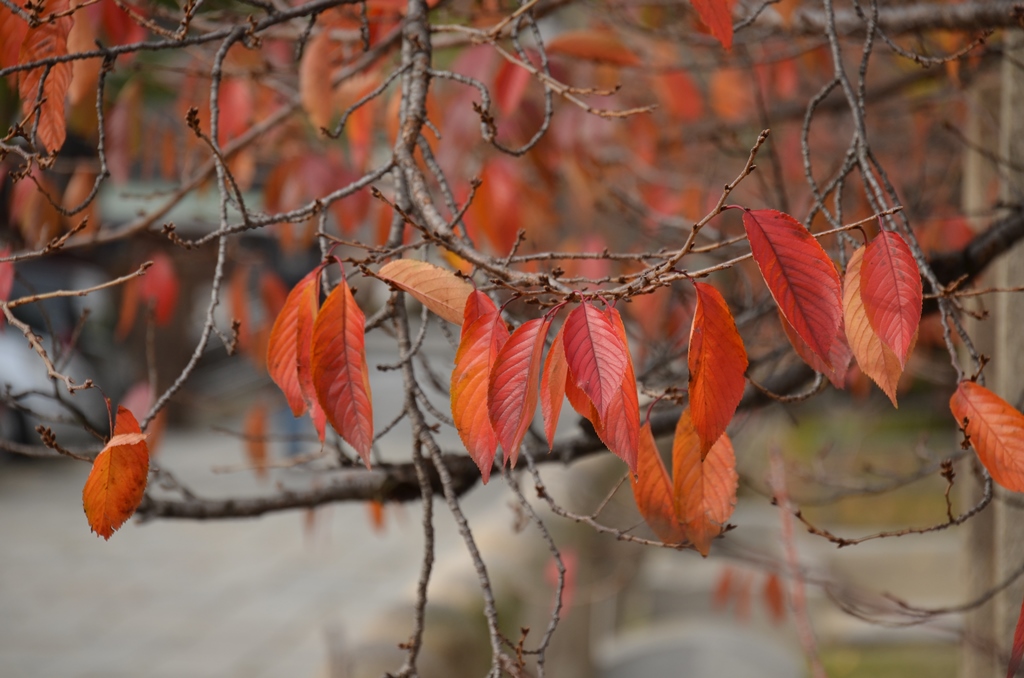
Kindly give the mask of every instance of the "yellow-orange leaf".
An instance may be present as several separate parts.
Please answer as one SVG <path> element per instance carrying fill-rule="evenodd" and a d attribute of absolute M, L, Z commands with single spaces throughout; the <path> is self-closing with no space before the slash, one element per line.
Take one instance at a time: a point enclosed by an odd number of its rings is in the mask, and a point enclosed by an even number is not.
<path fill-rule="evenodd" d="M 245 446 L 246 456 L 257 478 L 265 479 L 267 475 L 266 419 L 268 415 L 267 407 L 263 402 L 258 402 L 250 408 L 245 420 L 243 429 L 245 440 Z"/>
<path fill-rule="evenodd" d="M 328 30 L 323 30 L 314 36 L 305 47 L 299 69 L 299 91 L 302 104 L 311 122 L 316 129 L 329 127 L 333 111 L 331 79 L 331 66 L 330 59 L 333 46 Z"/>
<path fill-rule="evenodd" d="M 473 286 L 450 271 L 425 262 L 409 259 L 401 259 L 384 264 L 377 276 L 409 293 L 433 312 L 448 321 L 459 325 L 463 323 L 465 302 L 473 290 Z"/>
<path fill-rule="evenodd" d="M 697 303 L 691 329 L 688 354 L 689 378 L 689 403 L 694 425 L 701 441 L 701 454 L 702 460 L 714 443 L 725 431 L 742 397 L 745 385 L 745 374 L 748 364 L 747 354 L 731 313 L 722 295 L 712 285 L 696 282 Z"/>
<path fill-rule="evenodd" d="M 1016 492 L 1024 492 L 1024 416 L 1004 400 L 976 382 L 964 381 L 959 384 L 950 401 L 950 409 L 985 467 L 994 481 L 1006 489 Z"/>
<path fill-rule="evenodd" d="M 36 121 L 35 111 L 38 103 L 38 137 L 43 146 L 52 153 L 60 149 L 66 138 L 65 111 L 65 99 L 72 79 L 73 67 L 71 62 L 54 63 L 48 70 L 42 67 L 32 69 L 22 76 L 19 85 L 19 95 L 22 102 L 22 114 Z M 25 63 L 65 56 L 68 52 L 67 43 L 74 20 L 71 16 L 63 16 L 29 29 L 20 50 L 19 61 Z M 68 9 L 68 0 L 51 0 L 44 3 L 46 14 L 63 12 Z"/>
<path fill-rule="evenodd" d="M 844 282 L 844 290 L 843 303 L 846 335 L 851 349 L 862 372 L 874 381 L 889 398 L 895 407 L 898 407 L 896 389 L 903 370 L 903 365 L 893 351 L 885 345 L 875 332 L 866 313 L 860 292 L 862 260 L 866 248 L 862 247 L 855 251 L 848 262 Z"/>
<path fill-rule="evenodd" d="M 614 32 L 605 30 L 584 29 L 582 30 L 565 32 L 548 41 L 545 46 L 548 54 L 562 54 L 576 58 L 613 64 L 621 66 L 634 66 L 640 63 L 639 57 L 624 44 Z"/>
<path fill-rule="evenodd" d="M 83 506 L 91 529 L 98 535 L 108 539 L 134 512 L 141 502 L 146 488 L 149 464 L 149 452 L 138 423 L 128 409 L 119 406 L 115 422 L 114 435 L 94 461 L 92 469 L 83 488 Z"/>
<path fill-rule="evenodd" d="M 728 436 L 723 434 L 712 447 L 705 458 L 701 461 L 701 442 L 693 426 L 689 410 L 685 410 L 677 423 L 673 445 L 673 471 L 676 514 L 685 531 L 687 537 L 702 555 L 707 556 L 712 540 L 722 531 L 735 506 L 738 478 L 735 468 L 735 454 Z"/>
<path fill-rule="evenodd" d="M 635 500 L 640 513 L 657 537 L 666 543 L 680 543 L 685 540 L 685 533 L 677 518 L 672 492 L 672 487 L 666 470 L 658 452 L 649 422 L 643 425 L 640 430 L 636 473 L 638 478 L 632 485 Z"/>

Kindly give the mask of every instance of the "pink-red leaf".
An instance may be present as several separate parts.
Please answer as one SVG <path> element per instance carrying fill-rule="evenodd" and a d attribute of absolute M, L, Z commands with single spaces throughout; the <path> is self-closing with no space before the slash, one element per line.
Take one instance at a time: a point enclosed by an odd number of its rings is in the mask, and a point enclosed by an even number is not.
<path fill-rule="evenodd" d="M 786 335 L 798 356 L 817 372 L 826 376 L 836 389 L 844 389 L 846 385 L 846 377 L 852 358 L 852 352 L 846 338 L 844 326 L 841 322 L 839 333 L 833 342 L 830 352 L 830 361 L 828 365 L 819 358 L 796 332 L 780 311 L 779 318 Z"/>
<path fill-rule="evenodd" d="M 816 355 L 827 365 L 831 366 L 830 350 L 839 332 L 842 316 L 840 279 L 834 265 L 819 243 L 802 225 L 789 215 L 775 210 L 744 210 L 743 222 L 753 256 L 779 309 L 796 332 Z"/>
<path fill-rule="evenodd" d="M 484 484 L 488 483 L 498 442 L 497 436 L 490 422 L 487 405 L 490 368 L 496 361 L 501 348 L 509 338 L 509 333 L 493 303 L 486 295 L 475 290 L 467 301 L 465 309 L 465 320 L 452 374 L 450 388 L 453 419 L 457 430 L 467 450 L 480 469 Z"/>
<path fill-rule="evenodd" d="M 609 449 L 626 462 L 632 474 L 637 472 L 637 457 L 640 420 L 636 380 L 631 358 L 628 348 L 628 340 L 619 312 L 614 308 L 607 308 L 606 313 L 624 347 L 627 365 L 618 391 L 613 395 L 605 415 L 594 422 L 596 432 Z"/>
<path fill-rule="evenodd" d="M 708 28 L 713 36 L 722 44 L 725 49 L 731 49 L 733 37 L 733 26 L 731 14 L 731 3 L 727 0 L 690 0 L 700 19 Z"/>
<path fill-rule="evenodd" d="M 603 419 L 613 398 L 619 391 L 627 366 L 626 349 L 607 315 L 588 302 L 583 302 L 569 314 L 564 325 L 563 344 L 570 372 L 570 377 L 591 400 L 599 416 Z"/>
<path fill-rule="evenodd" d="M 671 483 L 657 448 L 649 423 L 645 423 L 639 432 L 639 440 L 636 475 L 636 482 L 632 484 L 633 493 L 638 508 L 645 521 L 659 539 L 666 543 L 672 544 L 684 542 L 686 536 L 682 527 L 677 519 Z"/>
<path fill-rule="evenodd" d="M 996 483 L 1014 492 L 1024 492 L 1024 416 L 1004 400 L 976 382 L 964 381 L 959 384 L 950 401 L 950 409 L 957 422 L 963 429 L 970 443 L 974 448 L 980 460 Z"/>
<path fill-rule="evenodd" d="M 872 327 L 884 344 L 890 348 L 904 367 L 921 318 L 923 296 L 921 278 L 910 248 L 899 234 L 889 231 L 883 231 L 867 245 L 863 258 L 860 291 L 865 310 Z"/>
<path fill-rule="evenodd" d="M 319 278 L 321 270 L 319 266 L 306 276 L 291 290 L 273 325 L 268 343 L 267 362 L 268 373 L 284 394 L 295 417 L 301 416 L 307 408 L 299 378 L 299 316 L 306 315 L 310 331 L 305 344 L 307 356 L 313 318 L 315 316 L 319 293 Z M 313 298 L 313 307 L 309 306 L 309 298 Z"/>
<path fill-rule="evenodd" d="M 1024 601 L 1022 601 L 1022 605 L 1015 630 L 1013 640 L 1012 649 L 1007 671 L 1007 678 L 1014 678 L 1016 675 L 1021 663 L 1022 655 L 1024 655 Z"/>
<path fill-rule="evenodd" d="M 692 423 L 689 410 L 684 410 L 677 425 L 673 445 L 673 471 L 676 514 L 685 531 L 688 538 L 702 555 L 707 556 L 712 541 L 723 529 L 735 506 L 738 478 L 735 468 L 735 454 L 728 436 L 723 434 L 712 447 L 705 458 L 701 460 L 701 442 Z"/>
<path fill-rule="evenodd" d="M 165 326 L 169 324 L 173 317 L 179 294 L 179 280 L 170 256 L 162 252 L 156 252 L 151 256 L 152 264 L 140 279 L 138 284 L 139 298 L 145 303 L 152 305 L 154 313 L 154 321 L 159 326 Z"/>
<path fill-rule="evenodd" d="M 541 407 L 549 449 L 553 448 L 554 442 L 554 437 L 566 391 L 566 382 L 568 374 L 568 368 L 563 345 L 564 325 L 556 335 L 550 348 L 544 364 L 541 382 Z"/>
<path fill-rule="evenodd" d="M 462 325 L 464 318 L 464 308 L 466 301 L 473 289 L 472 285 L 449 271 L 425 262 L 409 259 L 400 259 L 384 265 L 378 273 L 378 277 L 386 280 L 403 290 L 409 293 L 436 314 L 448 321 L 458 325 Z"/>
<path fill-rule="evenodd" d="M 311 371 L 317 398 L 332 426 L 359 454 L 369 469 L 373 436 L 373 423 L 371 393 L 365 354 L 365 316 L 357 304 L 346 281 L 342 280 L 326 299 L 317 316 L 312 330 Z"/>
<path fill-rule="evenodd" d="M 142 500 L 147 483 L 149 463 L 149 453 L 138 423 L 130 411 L 119 406 L 112 438 L 96 458 L 83 489 L 83 505 L 91 530 L 107 540 L 134 512 Z"/>
<path fill-rule="evenodd" d="M 712 285 L 696 282 L 695 286 L 697 293 L 697 303 L 691 329 L 688 354 L 689 376 L 689 402 L 693 423 L 701 442 L 701 459 L 705 457 L 713 444 L 724 432 L 735 413 L 745 388 L 745 374 L 748 364 L 747 354 L 731 313 L 722 295 Z"/>
<path fill-rule="evenodd" d="M 874 381 L 897 407 L 897 386 L 904 367 L 898 358 L 889 347 L 885 345 L 872 328 L 861 297 L 862 265 L 865 248 L 861 247 L 855 251 L 848 262 L 844 282 L 844 294 L 843 301 L 846 336 L 849 340 L 849 345 L 861 371 Z"/>
<path fill-rule="evenodd" d="M 515 466 L 521 442 L 533 419 L 537 404 L 542 352 L 550 321 L 541 317 L 526 322 L 516 329 L 500 349 L 491 369 L 487 394 L 487 407 L 490 421 L 503 449 L 505 462 Z"/>

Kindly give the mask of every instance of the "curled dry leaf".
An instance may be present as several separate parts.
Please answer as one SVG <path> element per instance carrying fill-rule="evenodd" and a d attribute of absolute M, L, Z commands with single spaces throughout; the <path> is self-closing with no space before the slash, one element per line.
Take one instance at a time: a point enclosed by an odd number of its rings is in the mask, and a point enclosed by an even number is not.
<path fill-rule="evenodd" d="M 745 388 L 745 374 L 748 364 L 747 354 L 731 313 L 722 295 L 712 285 L 696 282 L 697 303 L 691 329 L 688 354 L 689 378 L 689 403 L 694 426 L 701 440 L 701 455 L 703 459 L 714 443 L 724 432 L 735 413 Z"/>
<path fill-rule="evenodd" d="M 1024 492 L 1024 415 L 1000 397 L 976 382 L 964 381 L 959 384 L 950 401 L 950 410 L 977 453 L 979 459 L 997 484 L 1013 492 Z"/>
<path fill-rule="evenodd" d="M 831 367 L 831 350 L 833 342 L 838 335 L 842 318 L 841 285 L 835 266 L 816 239 L 790 215 L 774 210 L 744 210 L 743 222 L 753 256 L 779 309 L 798 335 L 825 364 Z"/>
<path fill-rule="evenodd" d="M 515 467 L 521 442 L 533 419 L 537 404 L 542 352 L 550 322 L 542 317 L 524 323 L 514 331 L 501 348 L 491 368 L 487 393 L 487 408 L 491 424 L 503 449 L 504 461 Z"/>
<path fill-rule="evenodd" d="M 509 338 L 509 333 L 494 303 L 482 292 L 474 291 L 466 303 L 465 317 L 450 386 L 453 421 L 463 443 L 480 470 L 484 484 L 488 483 L 498 443 L 498 438 L 490 422 L 487 405 L 489 378 L 491 367 L 496 361 L 501 348 Z"/>
<path fill-rule="evenodd" d="M 735 507 L 738 484 L 738 476 L 735 469 L 735 454 L 729 437 L 724 433 L 711 448 L 705 458 L 701 460 L 701 443 L 692 422 L 689 410 L 685 410 L 678 421 L 673 442 L 673 461 L 674 495 L 677 516 L 688 538 L 702 555 L 707 556 L 713 539 L 721 532 Z"/>
<path fill-rule="evenodd" d="M 96 458 L 83 489 L 83 506 L 92 531 L 107 540 L 133 514 L 142 500 L 146 488 L 149 464 L 149 455 L 143 434 L 134 416 L 125 407 L 118 407 L 113 437 Z"/>
<path fill-rule="evenodd" d="M 357 304 L 346 281 L 342 280 L 326 299 L 317 316 L 312 331 L 311 372 L 317 398 L 328 420 L 342 438 L 356 450 L 369 469 L 373 435 L 372 401 L 365 352 L 365 316 Z"/>
<path fill-rule="evenodd" d="M 386 263 L 379 271 L 377 276 L 409 293 L 433 312 L 448 321 L 458 325 L 463 323 L 466 300 L 473 291 L 472 285 L 449 271 L 425 262 L 409 259 L 402 259 Z"/>

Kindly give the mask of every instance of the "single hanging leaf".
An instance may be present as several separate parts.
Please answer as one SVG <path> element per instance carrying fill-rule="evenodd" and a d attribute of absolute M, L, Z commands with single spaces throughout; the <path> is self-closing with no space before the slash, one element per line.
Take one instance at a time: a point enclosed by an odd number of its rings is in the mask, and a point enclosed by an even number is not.
<path fill-rule="evenodd" d="M 157 326 L 166 326 L 172 321 L 178 300 L 180 284 L 170 256 L 163 252 L 155 252 L 150 257 L 152 264 L 138 280 L 138 289 L 139 299 L 145 304 L 151 305 L 154 311 L 154 320 Z"/>
<path fill-rule="evenodd" d="M 950 409 L 957 422 L 963 429 L 980 460 L 996 483 L 1009 490 L 1016 492 L 1024 492 L 1024 416 L 1004 400 L 976 382 L 964 381 L 959 384 L 950 401 Z"/>
<path fill-rule="evenodd" d="M 923 295 L 921 277 L 909 246 L 898 233 L 883 231 L 867 245 L 863 257 L 860 291 L 865 310 L 872 327 L 885 345 L 891 349 L 904 367 L 921 318 Z"/>
<path fill-rule="evenodd" d="M 626 350 L 609 318 L 590 302 L 583 302 L 570 313 L 564 324 L 563 344 L 570 372 L 570 377 L 591 400 L 599 416 L 604 420 L 609 405 L 620 388 L 627 366 Z"/>
<path fill-rule="evenodd" d="M 521 442 L 533 419 L 537 404 L 542 352 L 550 321 L 541 317 L 526 322 L 516 329 L 500 349 L 491 369 L 487 394 L 487 407 L 491 424 L 498 437 L 504 453 L 504 462 L 511 460 L 511 465 L 515 467 Z"/>
<path fill-rule="evenodd" d="M 613 396 L 604 417 L 595 417 L 596 421 L 592 421 L 600 438 L 611 451 L 625 461 L 633 474 L 637 474 L 637 459 L 639 440 L 640 419 L 636 380 L 625 329 L 617 309 L 609 307 L 605 312 L 613 326 L 624 348 L 627 366 L 618 390 Z"/>
<path fill-rule="evenodd" d="M 840 332 L 834 340 L 830 352 L 830 364 L 827 364 L 817 356 L 796 332 L 783 315 L 779 311 L 779 318 L 785 334 L 799 357 L 817 372 L 821 373 L 828 378 L 835 388 L 844 389 L 846 385 L 846 378 L 853 355 L 846 338 L 845 328 L 842 322 L 840 326 Z"/>
<path fill-rule="evenodd" d="M 331 85 L 331 56 L 334 46 L 330 38 L 330 31 L 325 29 L 313 36 L 306 45 L 299 67 L 299 90 L 301 102 L 313 126 L 318 130 L 330 126 L 333 111 L 333 91 Z"/>
<path fill-rule="evenodd" d="M 844 282 L 844 290 L 843 303 L 846 335 L 853 354 L 862 372 L 872 379 L 897 408 L 897 386 L 903 371 L 903 366 L 897 356 L 876 334 L 868 318 L 861 296 L 862 264 L 865 247 L 861 247 L 855 251 L 848 262 Z"/>
<path fill-rule="evenodd" d="M 357 451 L 369 469 L 373 435 L 372 401 L 365 352 L 365 316 L 357 304 L 346 281 L 342 280 L 326 299 L 317 316 L 312 330 L 311 373 L 318 401 L 326 414 L 327 419 L 344 440 Z"/>
<path fill-rule="evenodd" d="M 62 147 L 66 137 L 65 110 L 65 99 L 73 76 L 73 66 L 71 62 L 54 63 L 49 69 L 39 67 L 22 74 L 19 85 L 19 96 L 22 102 L 22 114 L 30 119 L 27 129 L 32 129 L 36 107 L 42 101 L 38 109 L 38 139 L 49 153 L 54 153 Z M 61 57 L 68 55 L 67 41 L 74 22 L 72 16 L 63 16 L 29 29 L 19 52 L 19 64 Z M 43 16 L 67 11 L 69 6 L 68 0 L 50 0 L 44 3 Z M 40 85 L 45 73 L 46 78 L 40 93 Z"/>
<path fill-rule="evenodd" d="M 318 301 L 319 291 L 319 276 L 322 268 L 319 266 L 298 282 L 288 295 L 282 308 L 273 325 L 268 343 L 267 362 L 268 373 L 284 394 L 294 416 L 299 417 L 306 411 L 307 405 L 299 379 L 299 315 L 306 314 L 309 318 L 310 329 L 312 325 L 312 318 L 308 304 L 310 290 L 317 290 L 313 300 Z"/>
<path fill-rule="evenodd" d="M 464 319 L 463 311 L 466 301 L 473 289 L 472 285 L 449 271 L 425 262 L 409 259 L 401 259 L 385 264 L 376 275 L 409 293 L 433 312 L 453 324 L 461 325 Z"/>
<path fill-rule="evenodd" d="M 648 421 L 639 430 L 639 439 L 636 475 L 636 482 L 632 483 L 633 494 L 638 508 L 645 521 L 659 539 L 668 544 L 676 544 L 685 541 L 686 537 L 684 530 L 677 519 L 670 480 L 659 453 Z"/>
<path fill-rule="evenodd" d="M 771 572 L 767 575 L 763 591 L 765 603 L 772 621 L 777 624 L 781 624 L 785 620 L 786 614 L 786 594 L 782 583 L 777 573 Z"/>
<path fill-rule="evenodd" d="M 544 364 L 541 381 L 541 407 L 549 450 L 553 449 L 554 437 L 566 391 L 566 383 L 568 372 L 568 368 L 563 345 L 564 325 L 556 335 L 550 348 Z"/>
<path fill-rule="evenodd" d="M 1022 601 L 1022 605 L 1013 637 L 1012 649 L 1007 671 L 1007 678 L 1014 678 L 1016 675 L 1021 663 L 1022 655 L 1024 655 L 1024 601 Z"/>
<path fill-rule="evenodd" d="M 731 313 L 722 295 L 712 285 L 696 282 L 697 302 L 690 335 L 688 355 L 689 377 L 689 404 L 694 426 L 701 440 L 701 459 L 705 457 L 713 444 L 724 432 L 735 413 L 745 388 L 745 374 L 748 364 L 747 354 Z"/>
<path fill-rule="evenodd" d="M 488 482 L 498 442 L 497 436 L 490 422 L 487 405 L 489 380 L 491 366 L 495 364 L 500 350 L 509 338 L 509 332 L 493 302 L 482 292 L 474 291 L 467 301 L 465 309 L 465 319 L 450 384 L 452 413 L 455 426 L 467 450 L 480 469 L 484 485 Z"/>
<path fill-rule="evenodd" d="M 147 484 L 149 457 L 147 446 L 138 423 L 130 411 L 123 407 L 118 407 L 113 437 L 96 458 L 83 489 L 83 506 L 92 531 L 107 540 L 135 511 L 142 500 Z"/>
<path fill-rule="evenodd" d="M 727 0 L 690 0 L 693 6 L 701 20 L 708 28 L 711 33 L 722 45 L 726 50 L 731 49 L 733 37 L 733 26 L 731 14 L 731 3 Z"/>
<path fill-rule="evenodd" d="M 789 215 L 778 211 L 777 210 L 744 210 L 743 222 L 753 256 L 779 309 L 798 335 L 825 364 L 831 367 L 830 351 L 839 331 L 842 316 L 840 279 L 834 265 L 819 243 L 802 225 Z"/>
<path fill-rule="evenodd" d="M 701 461 L 701 442 L 692 422 L 689 410 L 684 410 L 677 425 L 673 445 L 673 463 L 674 495 L 677 516 L 685 531 L 688 538 L 702 555 L 707 556 L 713 539 L 722 531 L 735 506 L 738 478 L 735 468 L 735 454 L 728 436 L 723 434 Z"/>
<path fill-rule="evenodd" d="M 325 442 L 327 415 L 319 400 L 313 378 L 312 361 L 313 330 L 319 312 L 321 273 L 324 266 L 320 265 L 307 278 L 310 282 L 302 287 L 300 296 L 296 301 L 298 309 L 293 337 L 296 349 L 296 364 L 298 383 L 302 398 L 309 408 L 310 416 L 321 443 Z"/>
<path fill-rule="evenodd" d="M 245 418 L 243 429 L 245 440 L 245 447 L 246 457 L 256 477 L 261 480 L 267 478 L 267 456 L 266 423 L 268 415 L 266 404 L 257 401 L 250 409 Z"/>

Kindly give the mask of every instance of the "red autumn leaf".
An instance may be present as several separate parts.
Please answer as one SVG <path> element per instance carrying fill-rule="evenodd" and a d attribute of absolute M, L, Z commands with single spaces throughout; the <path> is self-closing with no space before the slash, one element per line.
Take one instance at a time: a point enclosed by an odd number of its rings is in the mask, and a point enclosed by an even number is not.
<path fill-rule="evenodd" d="M 487 395 L 487 405 L 490 421 L 504 452 L 504 462 L 511 460 L 511 465 L 515 467 L 521 442 L 533 419 L 537 404 L 542 352 L 550 321 L 542 317 L 525 322 L 516 329 L 500 349 L 490 371 Z"/>
<path fill-rule="evenodd" d="M 731 13 L 731 3 L 726 0 L 691 0 L 691 3 L 704 24 L 708 27 L 712 35 L 722 44 L 725 49 L 731 49 L 733 37 L 733 27 Z"/>
<path fill-rule="evenodd" d="M 853 355 L 847 340 L 844 326 L 841 322 L 839 333 L 833 342 L 830 352 L 830 364 L 827 364 L 819 358 L 796 332 L 780 311 L 779 318 L 788 339 L 799 357 L 817 372 L 824 374 L 837 389 L 844 389 L 846 385 L 846 378 Z"/>
<path fill-rule="evenodd" d="M 599 416 L 603 419 L 613 398 L 619 391 L 627 366 L 626 349 L 607 315 L 588 302 L 583 302 L 568 315 L 563 328 L 563 344 L 569 368 L 570 378 L 591 399 Z"/>
<path fill-rule="evenodd" d="M 267 369 L 271 378 L 283 392 L 295 418 L 301 416 L 307 408 L 299 378 L 299 315 L 307 315 L 310 328 L 312 324 L 312 316 L 316 311 L 315 305 L 311 313 L 308 303 L 311 289 L 316 290 L 313 300 L 318 302 L 319 278 L 322 269 L 318 266 L 297 284 L 287 296 L 285 303 L 277 317 L 272 328 L 267 351 Z"/>
<path fill-rule="evenodd" d="M 748 364 L 747 354 L 731 313 L 722 295 L 712 285 L 696 282 L 697 302 L 691 330 L 688 354 L 689 378 L 689 404 L 694 426 L 701 440 L 701 455 L 703 459 L 714 443 L 724 432 L 735 413 L 745 388 L 745 374 Z"/>
<path fill-rule="evenodd" d="M 384 504 L 376 500 L 367 502 L 370 524 L 374 531 L 379 534 L 383 534 L 385 527 L 385 517 Z"/>
<path fill-rule="evenodd" d="M 330 37 L 330 31 L 322 30 L 310 39 L 305 48 L 299 67 L 299 90 L 301 102 L 313 126 L 318 130 L 330 126 L 333 111 L 333 89 L 330 84 L 331 80 L 331 55 L 335 46 Z"/>
<path fill-rule="evenodd" d="M 144 303 L 152 305 L 156 326 L 166 326 L 172 320 L 179 294 L 179 282 L 170 256 L 162 252 L 156 252 L 151 256 L 152 264 L 138 282 L 139 299 Z"/>
<path fill-rule="evenodd" d="M 1014 492 L 1024 492 L 1024 416 L 1003 399 L 975 382 L 965 381 L 959 384 L 950 401 L 950 409 L 957 422 L 963 429 L 970 443 L 974 448 L 980 460 L 996 483 Z"/>
<path fill-rule="evenodd" d="M 921 318 L 923 294 L 920 274 L 910 248 L 899 234 L 889 231 L 882 231 L 867 246 L 863 256 L 860 291 L 865 310 L 872 327 L 884 344 L 890 348 L 904 367 Z"/>
<path fill-rule="evenodd" d="M 8 301 L 13 285 L 15 269 L 13 261 L 2 261 L 0 264 L 0 301 Z M 0 250 L 0 259 L 10 257 L 10 251 L 9 247 L 5 247 Z"/>
<path fill-rule="evenodd" d="M 369 469 L 373 435 L 372 401 L 365 352 L 365 316 L 357 304 L 346 281 L 342 280 L 327 298 L 316 317 L 312 332 L 311 365 L 312 378 L 318 400 L 332 426 L 359 454 Z"/>
<path fill-rule="evenodd" d="M 771 293 L 782 313 L 798 335 L 825 364 L 831 366 L 830 351 L 839 331 L 842 315 L 840 281 L 834 265 L 816 239 L 798 222 L 788 214 L 767 210 L 744 210 L 743 222 L 753 256 Z"/>
<path fill-rule="evenodd" d="M 401 259 L 385 264 L 378 272 L 378 276 L 410 294 L 436 314 L 448 321 L 458 325 L 463 323 L 465 302 L 473 290 L 473 286 L 450 271 L 425 262 L 409 259 Z"/>
<path fill-rule="evenodd" d="M 13 14 L 7 6 L 0 4 L 0 69 L 5 69 L 17 65 L 19 61 L 19 54 L 21 47 L 28 32 L 28 23 Z M 13 86 L 15 82 L 16 75 L 8 75 L 8 81 Z"/>
<path fill-rule="evenodd" d="M 607 308 L 606 313 L 623 345 L 627 364 L 619 389 L 613 396 L 604 416 L 593 422 L 600 438 L 611 451 L 625 461 L 633 474 L 637 473 L 637 452 L 639 444 L 640 415 L 635 375 L 628 347 L 628 340 L 619 312 L 614 308 Z"/>
<path fill-rule="evenodd" d="M 566 391 L 568 368 L 563 345 L 564 325 L 556 335 L 549 350 L 544 364 L 541 381 L 541 407 L 549 449 L 553 449 L 554 437 Z"/>
<path fill-rule="evenodd" d="M 1016 675 L 1021 663 L 1022 655 L 1024 655 L 1024 601 L 1022 601 L 1022 605 L 1013 637 L 1012 649 L 1007 671 L 1007 678 L 1014 678 Z"/>
<path fill-rule="evenodd" d="M 701 442 L 693 426 L 689 410 L 684 410 L 677 425 L 673 445 L 673 471 L 676 514 L 685 531 L 687 537 L 702 555 L 707 556 L 713 539 L 720 533 L 735 507 L 738 478 L 735 468 L 735 454 L 729 437 L 724 433 L 711 448 L 705 458 L 701 460 Z"/>
<path fill-rule="evenodd" d="M 785 620 L 786 614 L 785 592 L 779 576 L 776 573 L 772 572 L 767 575 L 763 592 L 766 606 L 770 616 L 775 623 L 780 623 Z"/>
<path fill-rule="evenodd" d="M 725 608 L 730 598 L 733 586 L 734 571 L 732 567 L 725 565 L 722 569 L 715 586 L 712 596 L 712 602 L 715 608 Z"/>
<path fill-rule="evenodd" d="M 893 351 L 880 339 L 871 326 L 861 296 L 862 264 L 865 248 L 861 247 L 855 251 L 848 262 L 844 282 L 844 291 L 843 304 L 846 336 L 849 340 L 849 345 L 861 371 L 873 380 L 898 408 L 896 387 L 903 372 L 903 366 Z"/>
<path fill-rule="evenodd" d="M 22 114 L 34 121 L 36 106 L 42 100 L 38 108 L 38 137 L 44 147 L 51 153 L 58 151 L 63 145 L 66 137 L 65 110 L 65 100 L 73 75 L 72 62 L 54 63 L 49 69 L 41 67 L 35 68 L 22 75 L 19 85 L 19 96 L 22 102 Z M 72 16 L 62 16 L 29 29 L 19 52 L 19 62 L 24 63 L 61 57 L 68 54 L 67 39 L 74 22 Z M 50 0 L 44 3 L 43 15 L 68 11 L 68 0 Z"/>
<path fill-rule="evenodd" d="M 495 76 L 493 92 L 499 111 L 506 115 L 513 113 L 517 110 L 532 76 L 530 72 L 515 63 L 506 60 L 502 62 Z"/>
<path fill-rule="evenodd" d="M 640 428 L 637 460 L 636 481 L 632 485 L 634 497 L 638 508 L 645 521 L 659 539 L 666 543 L 673 544 L 685 541 L 686 535 L 677 518 L 670 480 L 659 453 L 648 421 Z"/>
<path fill-rule="evenodd" d="M 265 479 L 267 475 L 267 457 L 266 424 L 268 413 L 266 405 L 262 402 L 258 402 L 251 407 L 246 416 L 243 427 L 243 433 L 245 440 L 245 450 L 247 459 L 258 479 Z"/>
<path fill-rule="evenodd" d="M 509 338 L 509 333 L 494 303 L 482 292 L 474 291 L 467 301 L 465 309 L 465 319 L 450 385 L 452 413 L 456 428 L 467 450 L 480 469 L 484 485 L 488 482 L 498 442 L 498 438 L 491 424 L 486 405 L 491 367 L 496 361 L 501 348 Z"/>
<path fill-rule="evenodd" d="M 654 76 L 652 81 L 654 92 L 673 120 L 684 122 L 692 122 L 699 119 L 704 113 L 702 94 L 693 80 L 687 73 L 680 71 L 669 71 Z"/>
<path fill-rule="evenodd" d="M 640 63 L 639 57 L 623 43 L 614 32 L 606 30 L 583 29 L 565 32 L 546 42 L 545 46 L 548 55 L 561 54 L 581 59 L 613 64 L 620 66 L 634 66 Z"/>
<path fill-rule="evenodd" d="M 313 377 L 312 361 L 313 332 L 319 309 L 320 285 L 322 266 L 318 266 L 306 279 L 312 278 L 313 282 L 304 286 L 297 301 L 298 309 L 293 337 L 295 342 L 297 378 L 301 396 L 308 405 L 312 421 L 321 443 L 325 441 L 327 416 L 318 396 Z"/>
<path fill-rule="evenodd" d="M 142 500 L 146 488 L 149 464 L 149 453 L 138 423 L 130 411 L 120 406 L 117 412 L 113 437 L 96 458 L 83 489 L 83 506 L 91 529 L 98 535 L 108 539 L 135 511 Z"/>

